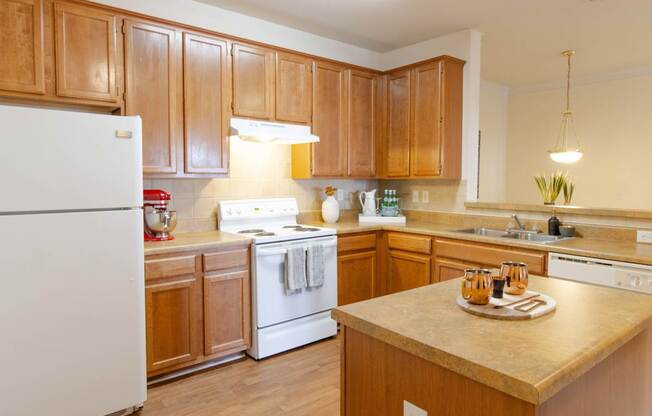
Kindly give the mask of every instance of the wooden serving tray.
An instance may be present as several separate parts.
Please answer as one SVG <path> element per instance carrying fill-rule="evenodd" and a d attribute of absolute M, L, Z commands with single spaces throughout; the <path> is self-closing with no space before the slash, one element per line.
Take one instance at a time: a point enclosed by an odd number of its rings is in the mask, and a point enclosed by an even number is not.
<path fill-rule="evenodd" d="M 457 305 L 463 310 L 471 314 L 492 319 L 505 320 L 525 320 L 534 319 L 548 314 L 552 312 L 556 309 L 556 301 L 547 295 L 531 291 L 527 291 L 522 295 L 517 296 L 505 294 L 502 299 L 490 298 L 490 303 L 487 305 L 477 305 L 468 303 L 460 294 L 456 299 Z M 545 303 L 527 312 L 514 309 L 528 302 L 524 300 L 523 303 L 496 309 L 495 306 L 504 305 L 523 299 L 527 298 L 538 295 L 535 299 L 544 301 Z"/>

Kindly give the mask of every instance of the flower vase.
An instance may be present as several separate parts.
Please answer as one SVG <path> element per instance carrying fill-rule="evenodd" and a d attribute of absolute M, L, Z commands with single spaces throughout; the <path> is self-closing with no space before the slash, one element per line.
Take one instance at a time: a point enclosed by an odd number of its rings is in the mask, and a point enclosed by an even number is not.
<path fill-rule="evenodd" d="M 321 211 L 323 220 L 326 223 L 336 223 L 339 217 L 340 211 L 338 202 L 335 197 L 331 195 L 326 198 L 323 202 Z"/>

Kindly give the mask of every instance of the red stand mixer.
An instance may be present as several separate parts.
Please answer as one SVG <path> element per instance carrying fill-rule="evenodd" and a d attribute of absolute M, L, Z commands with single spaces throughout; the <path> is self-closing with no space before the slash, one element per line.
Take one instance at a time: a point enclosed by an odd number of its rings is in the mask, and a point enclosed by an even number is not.
<path fill-rule="evenodd" d="M 143 192 L 144 208 L 144 241 L 165 241 L 175 239 L 170 233 L 175 229 L 177 222 L 177 218 L 176 211 L 171 211 L 168 209 L 171 198 L 171 194 L 163 190 L 157 189 L 145 189 Z"/>

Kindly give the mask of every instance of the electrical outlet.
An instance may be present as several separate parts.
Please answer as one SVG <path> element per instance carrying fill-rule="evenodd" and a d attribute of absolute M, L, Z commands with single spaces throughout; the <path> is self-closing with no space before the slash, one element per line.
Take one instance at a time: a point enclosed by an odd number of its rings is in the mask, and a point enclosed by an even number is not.
<path fill-rule="evenodd" d="M 419 201 L 419 191 L 417 190 L 413 190 L 412 193 L 412 202 L 414 203 L 418 203 Z"/>
<path fill-rule="evenodd" d="M 425 190 L 423 191 L 422 192 L 422 202 L 425 203 L 429 203 L 429 191 Z"/>
<path fill-rule="evenodd" d="M 647 243 L 652 244 L 652 230 L 637 230 L 637 242 L 642 243 Z"/>
<path fill-rule="evenodd" d="M 343 189 L 337 189 L 336 194 L 336 199 L 339 201 L 343 201 L 345 197 L 345 194 Z"/>
<path fill-rule="evenodd" d="M 403 416 L 426 416 L 428 415 L 427 411 L 420 408 L 409 402 L 405 400 L 404 399 L 403 405 L 404 403 L 403 410 Z"/>

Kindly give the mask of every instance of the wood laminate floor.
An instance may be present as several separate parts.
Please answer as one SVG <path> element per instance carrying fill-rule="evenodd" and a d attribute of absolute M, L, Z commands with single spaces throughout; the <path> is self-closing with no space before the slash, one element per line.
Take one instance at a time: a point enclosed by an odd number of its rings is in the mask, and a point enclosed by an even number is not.
<path fill-rule="evenodd" d="M 144 416 L 273 416 L 277 415 L 306 416 L 339 416 L 339 339 L 330 339 L 257 362 L 249 358 L 245 360 L 227 365 L 166 384 L 150 388 L 148 392 L 148 399 L 139 415 Z"/>

